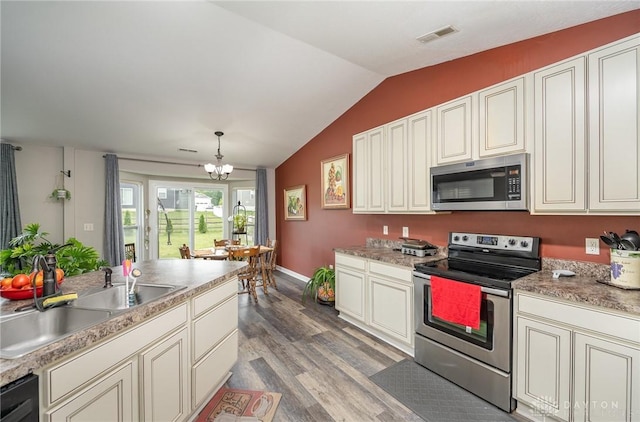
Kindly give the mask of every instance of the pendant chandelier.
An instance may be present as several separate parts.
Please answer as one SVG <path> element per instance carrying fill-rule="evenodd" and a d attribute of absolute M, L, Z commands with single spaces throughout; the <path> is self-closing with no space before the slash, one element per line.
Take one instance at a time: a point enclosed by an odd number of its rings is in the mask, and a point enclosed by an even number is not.
<path fill-rule="evenodd" d="M 204 169 L 209 175 L 212 180 L 226 180 L 231 172 L 233 171 L 233 166 L 228 164 L 223 164 L 222 160 L 223 156 L 220 152 L 220 137 L 224 135 L 224 133 L 220 131 L 216 131 L 215 134 L 218 138 L 218 148 L 217 153 L 215 156 L 217 160 L 216 164 L 209 163 L 204 165 Z"/>

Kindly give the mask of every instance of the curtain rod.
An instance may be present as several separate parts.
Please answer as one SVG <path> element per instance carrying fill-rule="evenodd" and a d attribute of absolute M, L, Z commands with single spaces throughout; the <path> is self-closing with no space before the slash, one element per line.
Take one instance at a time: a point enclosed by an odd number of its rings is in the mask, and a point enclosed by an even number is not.
<path fill-rule="evenodd" d="M 194 164 L 175 162 L 155 160 L 144 159 L 132 158 L 121 157 L 117 157 L 118 160 L 125 160 L 143 162 L 163 164 L 178 165 L 198 167 L 205 167 L 201 164 Z M 245 171 L 256 171 L 256 169 L 252 169 L 244 168 L 234 167 L 234 169 Z M 103 154 L 103 158 L 107 157 Z"/>

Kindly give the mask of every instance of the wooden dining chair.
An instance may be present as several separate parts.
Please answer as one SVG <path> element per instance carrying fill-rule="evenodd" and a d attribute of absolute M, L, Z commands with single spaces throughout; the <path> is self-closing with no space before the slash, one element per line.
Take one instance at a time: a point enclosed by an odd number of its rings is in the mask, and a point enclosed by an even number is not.
<path fill-rule="evenodd" d="M 274 240 L 267 239 L 267 246 L 273 249 L 269 254 L 267 258 L 266 257 L 265 271 L 268 278 L 268 282 L 270 286 L 273 286 L 277 291 L 277 285 L 274 273 L 273 273 L 276 269 L 277 247 L 278 242 L 274 238 Z"/>
<path fill-rule="evenodd" d="M 229 240 L 230 239 L 215 240 L 214 238 L 214 247 L 223 247 L 229 245 L 237 245 L 241 244 L 239 239 L 235 239 Z"/>
<path fill-rule="evenodd" d="M 183 244 L 183 246 L 179 248 L 181 259 L 191 259 L 191 257 L 190 248 L 185 244 Z"/>
<path fill-rule="evenodd" d="M 248 264 L 238 276 L 238 280 L 242 283 L 242 290 L 237 293 L 239 294 L 248 293 L 254 300 L 257 305 L 258 299 L 256 290 L 257 276 L 259 269 L 259 255 L 260 247 L 256 245 L 255 247 L 235 249 L 229 250 L 229 258 L 232 260 L 246 260 Z"/>

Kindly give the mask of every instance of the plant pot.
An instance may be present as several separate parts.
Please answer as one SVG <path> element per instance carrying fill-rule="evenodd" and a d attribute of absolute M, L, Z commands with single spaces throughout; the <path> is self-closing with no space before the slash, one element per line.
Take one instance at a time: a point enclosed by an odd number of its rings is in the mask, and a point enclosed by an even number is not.
<path fill-rule="evenodd" d="M 317 302 L 322 304 L 329 305 L 333 305 L 335 302 L 335 293 L 333 289 L 329 284 L 330 283 L 325 283 L 318 288 L 316 295 Z"/>

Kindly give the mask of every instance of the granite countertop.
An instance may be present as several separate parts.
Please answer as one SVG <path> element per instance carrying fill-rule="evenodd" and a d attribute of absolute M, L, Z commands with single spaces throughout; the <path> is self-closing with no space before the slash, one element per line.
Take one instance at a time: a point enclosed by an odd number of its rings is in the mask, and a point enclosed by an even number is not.
<path fill-rule="evenodd" d="M 238 274 L 247 263 L 235 261 L 194 260 L 162 260 L 134 263 L 133 267 L 141 269 L 142 273 L 137 283 L 150 283 L 182 285 L 187 286 L 160 299 L 117 313 L 109 320 L 80 331 L 56 342 L 42 347 L 22 357 L 14 359 L 0 359 L 0 385 L 3 385 L 39 369 L 80 350 L 100 342 L 108 337 L 125 330 L 147 319 L 187 300 Z M 84 291 L 104 286 L 104 272 L 98 271 L 64 279 L 61 286 L 63 293 L 77 292 L 80 297 Z M 2 299 L 0 303 L 0 315 L 5 316 L 12 313 L 17 307 L 29 304 L 32 300 L 13 301 Z M 121 267 L 113 267 L 112 283 L 125 283 Z"/>
<path fill-rule="evenodd" d="M 415 264 L 440 260 L 446 258 L 447 253 L 445 248 L 439 247 L 435 255 L 420 258 L 409 255 L 402 254 L 399 249 L 401 248 L 402 242 L 392 241 L 380 239 L 368 238 L 365 245 L 354 246 L 339 248 L 334 248 L 334 252 L 346 254 L 368 259 L 376 260 L 387 263 L 408 267 L 413 269 Z"/>
<path fill-rule="evenodd" d="M 585 304 L 628 313 L 640 317 L 640 290 L 626 290 L 607 284 L 610 280 L 610 265 L 587 263 L 543 258 L 542 270 L 538 272 L 517 280 L 512 285 L 512 289 L 536 293 L 546 296 L 565 300 L 579 304 Z M 568 277 L 552 278 L 552 272 L 557 269 L 567 269 L 575 272 L 576 276 Z"/>

